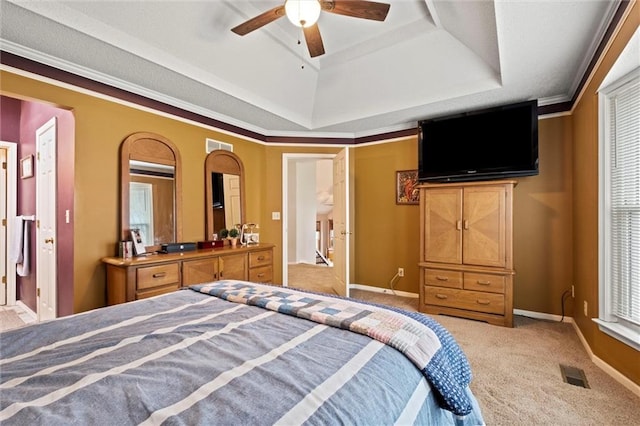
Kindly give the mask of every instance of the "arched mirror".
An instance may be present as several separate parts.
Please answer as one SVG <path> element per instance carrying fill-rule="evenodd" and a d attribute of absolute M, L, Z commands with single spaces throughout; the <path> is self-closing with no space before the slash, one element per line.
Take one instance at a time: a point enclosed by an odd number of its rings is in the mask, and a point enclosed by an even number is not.
<path fill-rule="evenodd" d="M 243 164 L 239 157 L 232 152 L 224 150 L 214 150 L 207 155 L 205 164 L 206 239 L 211 241 L 215 235 L 223 228 L 228 229 L 236 225 L 245 223 L 245 202 L 244 169 Z"/>
<path fill-rule="evenodd" d="M 179 151 L 173 143 L 163 136 L 147 132 L 140 132 L 131 135 L 124 140 L 121 146 L 121 237 L 125 240 L 131 239 L 131 230 L 138 229 L 144 245 L 148 251 L 158 250 L 161 244 L 181 241 L 182 235 L 181 215 L 182 211 L 181 174 L 181 164 Z"/>

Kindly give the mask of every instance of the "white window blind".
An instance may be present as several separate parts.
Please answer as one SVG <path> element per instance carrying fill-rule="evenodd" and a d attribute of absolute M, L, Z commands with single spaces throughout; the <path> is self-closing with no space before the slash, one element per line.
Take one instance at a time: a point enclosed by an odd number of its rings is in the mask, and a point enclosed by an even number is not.
<path fill-rule="evenodd" d="M 640 66 L 600 91 L 600 132 L 600 222 L 599 229 L 600 249 L 599 318 L 595 319 L 602 331 L 640 350 Z"/>
<path fill-rule="evenodd" d="M 610 223 L 611 253 L 610 266 L 611 314 L 621 320 L 630 322 L 640 326 L 640 82 L 636 81 L 625 86 L 609 99 L 610 104 L 610 189 Z"/>

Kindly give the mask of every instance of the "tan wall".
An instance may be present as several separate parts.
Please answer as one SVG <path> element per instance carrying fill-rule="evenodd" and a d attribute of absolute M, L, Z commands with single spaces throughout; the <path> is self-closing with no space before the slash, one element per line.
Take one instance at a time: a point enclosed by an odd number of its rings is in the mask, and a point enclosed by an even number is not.
<path fill-rule="evenodd" d="M 574 319 L 595 355 L 622 373 L 640 386 L 640 357 L 639 352 L 599 331 L 598 327 L 591 319 L 598 316 L 599 303 L 598 292 L 598 134 L 598 104 L 597 89 L 640 24 L 640 5 L 636 2 L 593 75 L 573 112 L 574 154 L 573 180 L 574 184 L 574 236 L 573 243 L 574 263 L 573 270 L 576 287 L 576 301 L 577 307 L 574 311 Z M 588 316 L 584 315 L 582 307 L 584 300 L 588 305 Z"/>
<path fill-rule="evenodd" d="M 516 271 L 514 282 L 514 308 L 522 310 L 562 315 L 562 293 L 571 290 L 572 278 L 572 149 L 571 116 L 542 119 L 538 121 L 540 172 L 539 176 L 517 178 L 518 183 L 514 191 L 514 267 Z M 565 315 L 572 316 L 573 302 L 569 296 L 565 303 Z"/>
<path fill-rule="evenodd" d="M 355 218 L 354 237 L 356 249 L 354 253 L 355 265 L 354 283 L 390 289 L 390 281 L 396 273 L 399 266 L 405 268 L 405 277 L 395 280 L 394 289 L 418 294 L 419 271 L 418 267 L 419 255 L 419 205 L 396 205 L 395 194 L 396 171 L 417 169 L 417 137 L 412 137 L 403 140 L 380 144 L 358 147 L 354 150 L 355 166 Z"/>

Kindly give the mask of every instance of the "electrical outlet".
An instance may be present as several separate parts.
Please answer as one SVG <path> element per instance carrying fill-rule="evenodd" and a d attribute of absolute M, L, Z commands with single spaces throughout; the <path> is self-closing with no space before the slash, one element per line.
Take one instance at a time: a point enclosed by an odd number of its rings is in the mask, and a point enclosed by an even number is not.
<path fill-rule="evenodd" d="M 584 301 L 584 307 L 583 305 L 584 310 L 584 316 L 587 317 L 588 317 L 588 305 L 587 301 Z"/>
<path fill-rule="evenodd" d="M 404 277 L 404 268 L 399 267 L 398 270 L 398 276 L 400 277 Z"/>
<path fill-rule="evenodd" d="M 574 298 L 575 298 L 575 289 L 573 284 L 571 287 L 571 297 Z"/>

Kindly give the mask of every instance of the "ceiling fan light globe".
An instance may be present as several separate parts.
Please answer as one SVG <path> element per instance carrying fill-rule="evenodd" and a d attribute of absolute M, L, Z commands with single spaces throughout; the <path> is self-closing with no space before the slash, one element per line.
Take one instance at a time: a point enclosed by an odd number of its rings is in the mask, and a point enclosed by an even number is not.
<path fill-rule="evenodd" d="M 319 0 L 286 0 L 285 5 L 285 12 L 288 19 L 295 25 L 299 27 L 309 27 L 315 24 L 319 17 L 321 10 L 321 6 Z"/>

